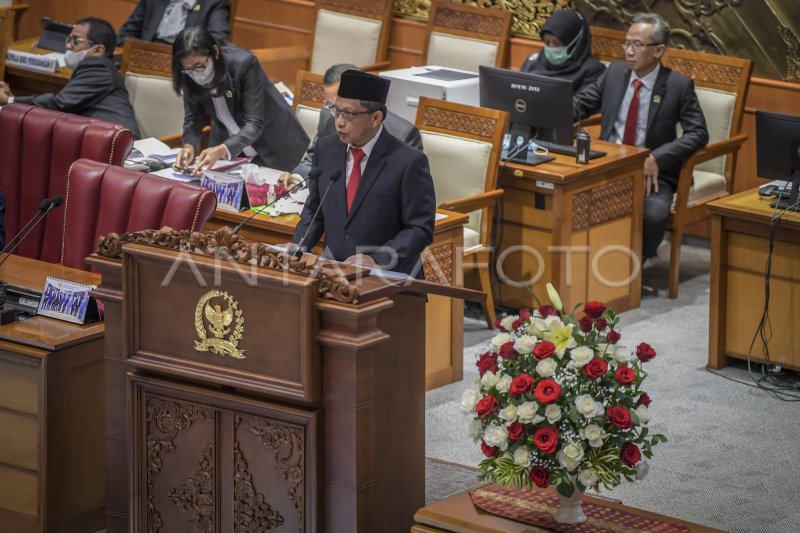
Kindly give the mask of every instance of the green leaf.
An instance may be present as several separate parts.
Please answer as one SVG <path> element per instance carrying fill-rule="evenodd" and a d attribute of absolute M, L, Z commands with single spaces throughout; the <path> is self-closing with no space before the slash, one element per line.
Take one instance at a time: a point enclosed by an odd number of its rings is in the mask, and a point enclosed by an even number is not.
<path fill-rule="evenodd" d="M 562 483 L 555 486 L 558 493 L 565 497 L 569 497 L 573 494 L 575 489 L 573 483 Z"/>

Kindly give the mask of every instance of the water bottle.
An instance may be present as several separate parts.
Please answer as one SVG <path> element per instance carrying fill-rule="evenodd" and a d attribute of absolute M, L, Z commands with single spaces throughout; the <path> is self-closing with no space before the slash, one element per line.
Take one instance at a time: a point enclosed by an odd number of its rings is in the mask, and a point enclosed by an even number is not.
<path fill-rule="evenodd" d="M 589 134 L 585 130 L 581 130 L 576 137 L 576 163 L 581 164 L 588 164 L 590 160 L 590 146 L 591 140 Z"/>

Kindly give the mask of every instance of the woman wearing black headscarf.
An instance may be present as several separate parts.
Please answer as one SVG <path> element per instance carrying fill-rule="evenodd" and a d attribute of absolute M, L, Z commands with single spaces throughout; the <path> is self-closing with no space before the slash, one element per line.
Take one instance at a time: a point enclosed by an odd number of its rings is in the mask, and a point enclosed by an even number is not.
<path fill-rule="evenodd" d="M 606 67 L 591 55 L 591 36 L 588 23 L 577 11 L 567 9 L 553 12 L 541 28 L 540 37 L 545 45 L 543 51 L 526 59 L 520 70 L 524 72 L 571 80 L 574 95 L 582 88 L 597 79 L 604 71 Z"/>

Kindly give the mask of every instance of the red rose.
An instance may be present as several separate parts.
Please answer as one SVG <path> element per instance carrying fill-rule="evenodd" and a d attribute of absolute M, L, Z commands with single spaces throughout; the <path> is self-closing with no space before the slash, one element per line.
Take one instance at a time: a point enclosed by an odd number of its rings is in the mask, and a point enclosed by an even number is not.
<path fill-rule="evenodd" d="M 593 326 L 593 322 L 592 318 L 585 314 L 579 321 L 579 326 L 580 330 L 584 333 L 588 333 L 592 330 Z"/>
<path fill-rule="evenodd" d="M 601 331 L 605 329 L 607 326 L 607 322 L 604 318 L 600 318 L 595 321 L 595 327 L 597 331 Z"/>
<path fill-rule="evenodd" d="M 521 439 L 525 436 L 525 430 L 523 425 L 518 422 L 514 422 L 507 427 L 508 437 L 509 441 L 515 442 Z"/>
<path fill-rule="evenodd" d="M 476 412 L 480 418 L 485 418 L 491 415 L 499 410 L 499 404 L 497 400 L 494 396 L 490 395 L 485 395 L 476 405 Z"/>
<path fill-rule="evenodd" d="M 545 427 L 539 427 L 534 434 L 532 439 L 535 446 L 544 454 L 550 454 L 556 451 L 558 444 L 559 433 L 556 427 L 550 426 Z"/>
<path fill-rule="evenodd" d="M 640 397 L 638 398 L 637 402 L 637 406 L 642 405 L 646 405 L 644 406 L 649 407 L 651 400 L 647 393 L 642 393 Z"/>
<path fill-rule="evenodd" d="M 539 312 L 542 318 L 545 318 L 549 316 L 558 316 L 559 314 L 557 310 L 553 306 L 548 304 L 540 307 Z"/>
<path fill-rule="evenodd" d="M 546 404 L 552 403 L 558 399 L 561 393 L 561 388 L 558 383 L 551 379 L 542 379 L 536 386 L 534 394 L 536 399 L 539 403 Z"/>
<path fill-rule="evenodd" d="M 499 449 L 496 447 L 489 446 L 483 441 L 481 441 L 481 449 L 484 454 L 487 458 L 491 458 L 499 455 Z"/>
<path fill-rule="evenodd" d="M 528 374 L 524 373 L 514 377 L 509 387 L 509 394 L 512 396 L 520 396 L 529 393 L 533 386 L 534 382 L 534 378 Z"/>
<path fill-rule="evenodd" d="M 613 344 L 619 341 L 621 335 L 618 331 L 611 329 L 613 330 L 609 331 L 606 337 L 607 342 Z"/>
<path fill-rule="evenodd" d="M 479 370 L 479 373 L 482 377 L 488 370 L 496 374 L 498 369 L 497 363 L 498 355 L 487 352 L 480 356 L 476 364 L 476 365 Z"/>
<path fill-rule="evenodd" d="M 524 325 L 524 321 L 521 319 L 516 319 L 512 324 L 512 328 L 513 330 L 517 330 L 523 326 Z"/>
<path fill-rule="evenodd" d="M 634 369 L 627 366 L 619 366 L 614 375 L 616 380 L 619 385 L 624 386 L 629 385 L 634 382 L 636 375 Z"/>
<path fill-rule="evenodd" d="M 540 466 L 536 466 L 531 469 L 530 474 L 531 481 L 537 486 L 541 488 L 545 488 L 549 486 L 550 482 L 550 475 L 549 471 L 545 468 Z"/>
<path fill-rule="evenodd" d="M 531 314 L 531 310 L 528 308 L 520 308 L 518 314 L 519 318 L 523 321 L 527 321 L 530 318 Z"/>
<path fill-rule="evenodd" d="M 608 408 L 607 409 L 605 414 L 609 421 L 615 426 L 621 429 L 630 429 L 633 425 L 630 413 L 628 409 L 622 406 L 615 405 Z"/>
<path fill-rule="evenodd" d="M 603 313 L 606 309 L 606 305 L 604 303 L 596 301 L 590 301 L 585 304 L 583 311 L 584 313 L 594 319 L 599 318 Z"/>
<path fill-rule="evenodd" d="M 641 454 L 639 448 L 634 444 L 629 442 L 624 444 L 621 450 L 620 456 L 624 464 L 630 467 L 635 466 L 639 462 L 641 458 Z"/>
<path fill-rule="evenodd" d="M 556 350 L 556 346 L 552 342 L 546 341 L 542 341 L 535 346 L 533 351 L 536 361 L 540 361 L 545 359 L 554 355 Z"/>
<path fill-rule="evenodd" d="M 642 343 L 637 346 L 636 354 L 640 361 L 645 362 L 652 360 L 656 357 L 656 353 L 654 349 L 650 345 L 646 343 Z"/>
<path fill-rule="evenodd" d="M 501 324 L 501 320 L 499 317 L 497 320 L 496 318 L 495 326 L 496 328 L 503 332 L 507 332 L 507 331 Z"/>
<path fill-rule="evenodd" d="M 510 360 L 516 360 L 518 356 L 517 352 L 514 348 L 514 341 L 510 341 L 505 343 L 501 346 L 499 351 L 499 355 L 505 359 Z"/>
<path fill-rule="evenodd" d="M 583 371 L 585 375 L 592 379 L 598 379 L 603 377 L 606 373 L 608 369 L 608 365 L 606 361 L 601 358 L 595 357 L 587 364 L 583 367 Z"/>

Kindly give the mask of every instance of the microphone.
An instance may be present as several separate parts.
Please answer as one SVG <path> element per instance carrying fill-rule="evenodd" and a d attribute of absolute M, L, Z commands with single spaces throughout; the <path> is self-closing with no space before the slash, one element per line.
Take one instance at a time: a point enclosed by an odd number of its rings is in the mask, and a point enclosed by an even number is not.
<path fill-rule="evenodd" d="M 316 166 L 309 171 L 308 178 L 304 179 L 301 176 L 301 181 L 297 183 L 287 190 L 285 194 L 279 198 L 277 197 L 272 201 L 264 205 L 257 211 L 255 211 L 236 226 L 232 232 L 233 235 L 238 234 L 242 227 L 253 218 L 264 211 L 268 207 L 274 204 L 283 197 L 288 196 L 291 192 L 300 187 L 300 185 L 306 183 L 310 180 L 317 179 L 322 174 L 322 170 Z"/>
<path fill-rule="evenodd" d="M 332 175 L 323 195 L 319 203 L 303 236 L 297 245 L 297 248 L 291 254 L 298 258 L 302 257 L 303 251 L 303 245 L 310 231 L 331 188 L 332 184 L 339 180 L 342 175 L 342 169 L 337 169 Z"/>
<path fill-rule="evenodd" d="M 21 231 L 13 238 L 18 240 L 15 245 L 10 249 L 8 249 L 10 244 L 5 247 L 3 251 L 6 251 L 6 256 L 0 260 L 0 267 L 6 261 L 28 236 L 44 219 L 54 208 L 59 206 L 63 202 L 63 198 L 60 194 L 52 198 L 52 200 L 46 199 L 41 202 L 40 206 L 41 214 L 37 212 L 34 216 L 35 222 L 30 222 L 26 225 L 27 231 L 23 233 L 24 229 Z"/>

